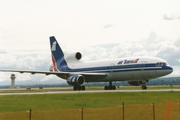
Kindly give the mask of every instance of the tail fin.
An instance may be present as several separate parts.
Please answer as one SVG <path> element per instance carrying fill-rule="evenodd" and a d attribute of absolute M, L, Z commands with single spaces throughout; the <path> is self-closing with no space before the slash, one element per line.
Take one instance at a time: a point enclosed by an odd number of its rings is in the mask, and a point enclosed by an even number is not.
<path fill-rule="evenodd" d="M 64 58 L 64 54 L 62 50 L 59 45 L 54 36 L 51 36 L 50 39 L 50 45 L 52 56 L 52 60 L 54 68 L 54 71 L 58 72 L 59 71 L 63 71 L 67 69 L 68 69 L 67 63 L 66 62 Z"/>

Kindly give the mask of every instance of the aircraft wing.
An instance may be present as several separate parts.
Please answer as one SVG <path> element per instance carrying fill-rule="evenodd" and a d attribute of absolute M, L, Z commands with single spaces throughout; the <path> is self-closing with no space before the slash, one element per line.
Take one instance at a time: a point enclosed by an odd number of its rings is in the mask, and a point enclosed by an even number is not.
<path fill-rule="evenodd" d="M 50 74 L 55 75 L 56 75 L 60 77 L 63 76 L 61 77 L 67 76 L 82 75 L 86 78 L 85 79 L 100 78 L 107 76 L 107 74 L 105 73 L 91 73 L 77 72 L 56 72 L 42 71 L 36 71 L 22 70 L 0 70 L 0 71 L 5 72 L 13 72 L 26 73 L 37 74 L 35 73 L 39 74 L 52 75 Z"/>
<path fill-rule="evenodd" d="M 22 70 L 0 70 L 0 71 L 5 72 L 13 72 L 26 73 L 37 74 L 35 73 L 48 75 L 52 74 L 56 75 L 59 74 L 65 75 L 69 74 L 65 72 L 61 73 L 55 72 L 41 71 L 36 71 Z"/>

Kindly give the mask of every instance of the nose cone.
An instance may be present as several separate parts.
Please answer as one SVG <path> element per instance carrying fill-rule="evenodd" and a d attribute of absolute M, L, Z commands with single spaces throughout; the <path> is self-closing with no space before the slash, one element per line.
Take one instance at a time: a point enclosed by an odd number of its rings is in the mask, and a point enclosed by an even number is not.
<path fill-rule="evenodd" d="M 170 66 L 166 66 L 167 73 L 169 74 L 173 72 L 173 68 Z"/>
<path fill-rule="evenodd" d="M 173 72 L 173 68 L 169 66 L 162 66 L 162 69 L 156 71 L 156 75 L 157 77 L 161 77 L 169 74 Z"/>

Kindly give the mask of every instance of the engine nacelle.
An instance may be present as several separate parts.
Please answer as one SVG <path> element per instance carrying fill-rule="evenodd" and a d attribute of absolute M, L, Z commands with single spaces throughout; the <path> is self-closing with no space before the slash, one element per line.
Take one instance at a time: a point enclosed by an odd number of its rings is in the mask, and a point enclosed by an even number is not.
<path fill-rule="evenodd" d="M 76 86 L 80 86 L 85 82 L 85 78 L 81 75 L 74 75 L 76 76 L 72 76 L 68 78 L 67 83 L 70 85 Z"/>
<path fill-rule="evenodd" d="M 75 52 L 77 53 L 72 53 L 67 55 L 65 58 L 67 60 L 80 60 L 82 58 L 82 54 L 79 52 Z"/>
<path fill-rule="evenodd" d="M 146 80 L 145 82 L 143 81 L 129 81 L 128 83 L 132 86 L 140 86 L 146 83 Z"/>
<path fill-rule="evenodd" d="M 53 70 L 54 68 L 54 66 L 52 65 L 49 66 L 49 71 L 51 72 L 55 71 Z"/>

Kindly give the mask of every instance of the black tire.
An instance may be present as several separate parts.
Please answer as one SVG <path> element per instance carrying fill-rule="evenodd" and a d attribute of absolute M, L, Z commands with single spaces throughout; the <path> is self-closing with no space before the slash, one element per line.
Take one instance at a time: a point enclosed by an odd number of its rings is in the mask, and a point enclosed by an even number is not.
<path fill-rule="evenodd" d="M 112 90 L 113 88 L 113 86 L 109 86 L 109 90 Z"/>
<path fill-rule="evenodd" d="M 116 86 L 112 86 L 112 89 L 115 90 L 116 90 Z"/>
<path fill-rule="evenodd" d="M 85 90 L 85 86 L 81 86 L 81 89 L 84 90 Z"/>
<path fill-rule="evenodd" d="M 78 90 L 77 89 L 77 86 L 74 86 L 74 91 Z"/>
<path fill-rule="evenodd" d="M 142 86 L 142 89 L 145 90 L 147 89 L 147 86 Z"/>
<path fill-rule="evenodd" d="M 105 86 L 104 89 L 107 90 L 110 88 L 107 86 Z"/>
<path fill-rule="evenodd" d="M 78 86 L 78 90 L 81 90 L 81 86 Z"/>

